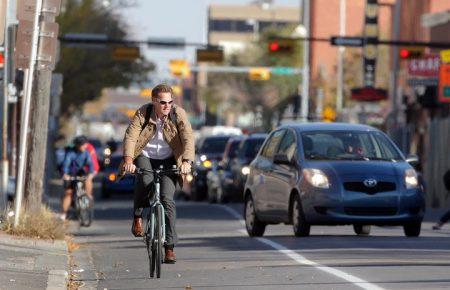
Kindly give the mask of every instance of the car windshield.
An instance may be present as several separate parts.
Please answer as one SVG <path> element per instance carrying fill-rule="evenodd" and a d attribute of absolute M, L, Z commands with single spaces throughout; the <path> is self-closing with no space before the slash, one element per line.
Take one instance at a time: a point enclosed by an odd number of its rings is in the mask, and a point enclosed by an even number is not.
<path fill-rule="evenodd" d="M 309 160 L 364 160 L 393 161 L 402 160 L 400 153 L 386 137 L 384 134 L 374 131 L 369 132 L 365 131 L 314 131 L 310 132 L 305 132 L 301 134 L 305 158 Z"/>
<path fill-rule="evenodd" d="M 229 137 L 227 138 L 217 138 L 205 139 L 202 145 L 201 146 L 200 152 L 203 153 L 223 153 L 227 144 Z"/>
<path fill-rule="evenodd" d="M 243 142 L 241 149 L 240 147 L 239 156 L 241 158 L 255 158 L 259 150 L 265 139 L 261 138 L 262 139 L 249 139 Z"/>

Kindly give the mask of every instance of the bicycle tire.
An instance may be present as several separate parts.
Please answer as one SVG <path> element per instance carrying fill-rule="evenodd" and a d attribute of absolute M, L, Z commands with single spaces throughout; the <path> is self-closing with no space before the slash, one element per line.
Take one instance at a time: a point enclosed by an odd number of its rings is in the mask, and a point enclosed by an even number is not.
<path fill-rule="evenodd" d="M 155 249 L 152 238 L 151 237 L 151 227 L 154 225 L 151 225 L 151 213 L 149 213 L 149 215 L 147 219 L 146 230 L 144 235 L 144 239 L 146 246 L 148 255 L 149 265 L 149 274 L 150 278 L 154 278 L 155 266 Z"/>
<path fill-rule="evenodd" d="M 86 196 L 85 195 L 78 198 L 78 203 L 79 213 L 78 211 L 79 221 L 81 226 L 89 227 L 91 225 L 92 221 L 92 212 L 90 204 L 91 203 L 90 199 Z"/>
<path fill-rule="evenodd" d="M 156 264 L 156 274 L 157 278 L 161 278 L 161 272 L 162 258 L 163 260 L 162 253 L 162 223 L 162 213 L 161 209 L 158 205 L 156 208 L 156 215 L 155 230 L 156 240 L 155 238 L 156 248 L 156 258 L 155 256 Z"/>

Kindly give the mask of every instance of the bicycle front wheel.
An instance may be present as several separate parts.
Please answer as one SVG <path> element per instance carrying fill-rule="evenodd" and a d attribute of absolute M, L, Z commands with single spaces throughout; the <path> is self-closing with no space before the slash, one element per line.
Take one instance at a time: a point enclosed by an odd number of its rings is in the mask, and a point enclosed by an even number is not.
<path fill-rule="evenodd" d="M 161 268 L 163 257 L 162 250 L 163 244 L 162 235 L 163 237 L 162 226 L 162 211 L 160 206 L 156 206 L 156 220 L 155 225 L 156 255 L 156 270 L 157 278 L 160 278 L 161 274 Z"/>
<path fill-rule="evenodd" d="M 91 201 L 88 196 L 84 195 L 80 197 L 79 197 L 77 203 L 78 201 L 78 207 L 79 211 L 78 213 L 79 221 L 81 226 L 89 227 L 91 225 L 93 212 L 92 211 Z"/>

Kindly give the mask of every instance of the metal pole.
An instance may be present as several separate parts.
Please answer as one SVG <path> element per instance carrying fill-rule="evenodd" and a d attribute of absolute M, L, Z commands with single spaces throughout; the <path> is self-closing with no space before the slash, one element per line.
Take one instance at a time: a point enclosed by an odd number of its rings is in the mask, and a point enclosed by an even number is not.
<path fill-rule="evenodd" d="M 391 75 L 391 89 L 392 107 L 391 114 L 393 122 L 392 124 L 394 128 L 397 127 L 397 89 L 398 81 L 399 59 L 399 50 L 398 46 L 393 46 L 392 49 L 393 59 Z M 394 11 L 393 41 L 398 41 L 400 37 L 401 0 L 397 0 L 395 4 Z"/>
<path fill-rule="evenodd" d="M 310 42 L 305 42 L 303 46 L 303 60 L 302 83 L 301 106 L 301 122 L 308 122 L 309 106 L 309 75 L 310 71 L 309 66 L 309 48 Z M 303 4 L 303 10 L 302 8 L 303 16 L 303 24 L 305 28 L 305 38 L 310 38 L 310 11 L 311 13 L 310 4 L 310 0 L 302 0 Z"/>
<path fill-rule="evenodd" d="M 343 107 L 343 101 L 344 91 L 343 93 L 344 85 L 344 60 L 345 46 L 339 46 L 338 51 L 338 60 L 337 83 L 337 93 L 336 108 L 337 112 L 341 112 Z M 346 30 L 346 0 L 340 0 L 340 20 L 339 33 L 341 37 L 345 36 Z"/>
<path fill-rule="evenodd" d="M 30 58 L 29 69 L 25 69 L 25 80 L 22 113 L 22 119 L 20 131 L 20 144 L 19 155 L 18 172 L 16 189 L 15 210 L 15 214 L 14 227 L 17 227 L 19 223 L 20 211 L 22 204 L 25 175 L 25 164 L 27 144 L 27 134 L 28 128 L 31 98 L 33 80 L 35 69 L 35 65 L 37 57 L 37 53 L 39 36 L 39 24 L 40 12 L 42 8 L 42 0 L 36 0 L 36 12 L 34 20 L 32 39 L 32 44 Z"/>

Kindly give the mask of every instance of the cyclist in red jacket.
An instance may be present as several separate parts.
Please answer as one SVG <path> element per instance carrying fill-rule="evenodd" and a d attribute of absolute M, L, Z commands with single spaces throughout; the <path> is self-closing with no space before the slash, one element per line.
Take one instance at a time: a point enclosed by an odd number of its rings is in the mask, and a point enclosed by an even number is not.
<path fill-rule="evenodd" d="M 85 185 L 86 193 L 93 201 L 93 179 L 97 173 L 98 173 L 100 168 L 95 148 L 92 144 L 88 142 L 86 145 L 86 149 L 88 152 L 91 158 L 93 164 L 94 172 L 92 175 L 93 178 L 86 182 Z"/>

